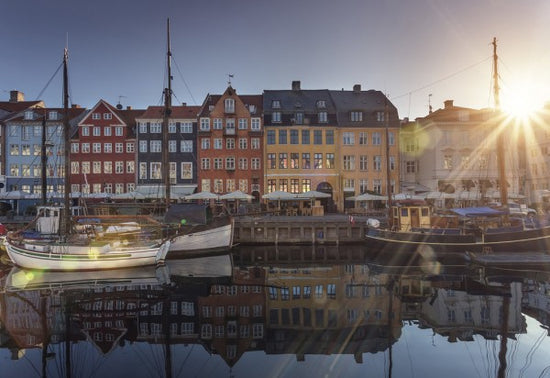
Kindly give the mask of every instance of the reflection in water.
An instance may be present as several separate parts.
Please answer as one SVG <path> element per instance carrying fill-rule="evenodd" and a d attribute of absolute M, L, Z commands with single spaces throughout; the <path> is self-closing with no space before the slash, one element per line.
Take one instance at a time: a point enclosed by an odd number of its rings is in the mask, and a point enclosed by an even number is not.
<path fill-rule="evenodd" d="M 457 255 L 444 258 L 419 253 L 416 258 L 372 255 L 360 247 L 265 247 L 237 249 L 233 257 L 225 255 L 207 259 L 169 260 L 166 266 L 94 273 L 40 273 L 5 267 L 1 284 L 4 289 L 0 298 L 1 348 L 13 360 L 0 366 L 0 375 L 26 370 L 25 376 L 80 376 L 84 375 L 121 376 L 127 373 L 136 376 L 258 376 L 260 371 L 266 376 L 364 375 L 368 372 L 377 376 L 408 375 L 429 376 L 474 374 L 484 376 L 544 375 L 546 361 L 537 358 L 537 347 L 550 346 L 547 340 L 550 279 L 545 271 L 510 271 L 466 265 Z M 470 349 L 451 348 L 452 360 L 442 351 L 447 366 L 439 371 L 436 355 L 440 350 L 424 340 L 447 340 L 446 345 L 473 344 Z M 544 331 L 543 337 L 528 345 L 520 344 L 521 335 L 527 335 L 526 340 L 536 337 L 527 333 L 527 319 L 538 322 Z M 293 354 L 293 361 L 276 359 Z M 335 357 L 329 361 L 317 359 Z"/>

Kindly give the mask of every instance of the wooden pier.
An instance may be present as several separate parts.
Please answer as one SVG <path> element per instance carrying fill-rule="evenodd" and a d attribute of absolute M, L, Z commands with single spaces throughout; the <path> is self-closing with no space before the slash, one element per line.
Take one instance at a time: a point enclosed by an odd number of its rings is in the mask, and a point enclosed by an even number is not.
<path fill-rule="evenodd" d="M 324 216 L 273 216 L 251 217 L 236 217 L 234 243 L 246 245 L 260 245 L 264 244 L 275 245 L 333 245 L 361 243 L 366 231 L 366 217 L 350 217 L 346 215 L 326 215 Z"/>

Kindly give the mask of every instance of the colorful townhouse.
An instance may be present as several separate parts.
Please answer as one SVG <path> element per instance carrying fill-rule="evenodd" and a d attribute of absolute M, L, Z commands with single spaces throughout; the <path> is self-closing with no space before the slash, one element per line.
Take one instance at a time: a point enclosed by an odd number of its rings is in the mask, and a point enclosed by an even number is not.
<path fill-rule="evenodd" d="M 23 111 L 5 121 L 7 133 L 5 138 L 6 158 L 6 183 L 7 191 L 21 191 L 32 194 L 40 195 L 42 190 L 42 163 L 43 133 L 45 133 L 46 170 L 47 192 L 64 193 L 64 180 L 65 174 L 64 159 L 64 108 L 46 108 L 32 107 Z M 69 124 L 73 131 L 78 121 L 85 115 L 86 110 L 75 105 L 68 110 Z"/>
<path fill-rule="evenodd" d="M 180 106 L 172 106 L 168 124 L 168 152 L 170 184 L 170 194 L 173 199 L 181 198 L 185 195 L 193 193 L 197 186 L 197 115 L 200 109 L 198 106 L 188 106 L 184 104 Z M 164 181 L 162 175 L 162 168 L 163 136 L 162 132 L 164 117 L 164 106 L 149 106 L 145 112 L 138 117 L 137 121 L 137 191 L 148 197 L 162 197 L 164 193 Z"/>
<path fill-rule="evenodd" d="M 399 133 L 400 123 L 397 110 L 382 92 L 374 90 L 362 91 L 360 85 L 356 84 L 351 91 L 339 91 L 331 90 L 330 94 L 337 112 L 338 128 L 339 137 L 337 143 L 338 153 L 337 168 L 340 173 L 340 191 L 343 195 L 343 200 L 338 202 L 338 209 L 355 206 L 354 201 L 345 201 L 346 198 L 369 192 L 387 195 L 391 193 L 395 194 L 400 191 L 399 149 Z M 390 177 L 388 190 L 388 167 Z"/>
<path fill-rule="evenodd" d="M 293 81 L 291 90 L 264 90 L 265 158 L 266 194 L 278 190 L 294 193 L 301 193 L 314 190 L 330 194 L 331 198 L 323 199 L 323 204 L 328 211 L 336 211 L 336 203 L 343 202 L 339 167 L 338 146 L 337 110 L 328 90 L 303 90 L 299 81 Z"/>
<path fill-rule="evenodd" d="M 263 152 L 262 95 L 238 95 L 235 89 L 229 85 L 222 95 L 208 95 L 204 101 L 199 114 L 198 145 L 198 157 L 200 162 L 199 175 L 199 190 L 212 192 L 220 194 L 228 193 L 238 190 L 254 196 L 257 202 L 264 192 L 263 183 Z"/>
<path fill-rule="evenodd" d="M 6 185 L 6 150 L 4 146 L 6 146 L 6 122 L 7 120 L 28 109 L 35 108 L 45 108 L 43 101 L 25 101 L 24 93 L 14 90 L 10 92 L 10 96 L 9 101 L 0 101 L 0 191 L 2 192 L 7 190 Z"/>
<path fill-rule="evenodd" d="M 136 117 L 142 114 L 145 110 L 118 109 L 101 99 L 86 115 L 78 124 L 78 131 L 71 140 L 71 190 L 74 194 L 79 192 L 88 195 L 118 194 L 135 190 L 135 177 L 136 173 L 135 160 L 135 131 Z"/>

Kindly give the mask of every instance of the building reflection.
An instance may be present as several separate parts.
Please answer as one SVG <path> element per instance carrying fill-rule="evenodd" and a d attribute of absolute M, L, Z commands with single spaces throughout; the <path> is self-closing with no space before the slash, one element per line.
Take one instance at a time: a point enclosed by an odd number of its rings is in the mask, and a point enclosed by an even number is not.
<path fill-rule="evenodd" d="M 486 270 L 463 266 L 444 268 L 435 273 L 420 266 L 382 265 L 372 261 L 357 263 L 328 262 L 264 263 L 257 262 L 247 266 L 234 265 L 229 276 L 193 277 L 186 275 L 172 275 L 169 280 L 161 279 L 158 271 L 152 271 L 149 277 L 118 281 L 113 279 L 98 285 L 67 287 L 66 282 L 46 281 L 42 287 L 5 289 L 0 297 L 1 347 L 10 349 L 13 359 L 21 358 L 28 349 L 42 348 L 44 359 L 52 358 L 48 346 L 88 342 L 104 355 L 137 342 L 167 346 L 180 345 L 198 345 L 210 354 L 219 355 L 231 368 L 249 351 L 263 351 L 267 354 L 294 354 L 297 361 L 304 361 L 308 355 L 350 354 L 357 363 L 362 363 L 364 353 L 391 353 L 391 348 L 402 336 L 403 328 L 412 324 L 428 329 L 452 342 L 471 342 L 478 336 L 491 341 L 505 335 L 505 340 L 527 332 L 525 315 L 533 316 L 548 328 L 550 306 L 548 277 L 529 275 L 520 276 L 490 275 Z M 8 288 L 12 271 L 3 270 L 3 287 Z"/>

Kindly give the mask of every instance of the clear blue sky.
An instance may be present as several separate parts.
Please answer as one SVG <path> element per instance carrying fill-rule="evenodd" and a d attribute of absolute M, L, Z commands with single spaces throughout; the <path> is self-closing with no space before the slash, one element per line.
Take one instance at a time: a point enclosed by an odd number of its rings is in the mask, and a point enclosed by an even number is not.
<path fill-rule="evenodd" d="M 354 84 L 361 84 L 363 89 L 374 89 L 386 92 L 399 111 L 399 116 L 413 118 L 427 114 L 429 93 L 434 110 L 443 106 L 443 100 L 453 99 L 456 105 L 477 108 L 491 106 L 493 102 L 491 90 L 491 39 L 497 37 L 503 93 L 516 87 L 518 82 L 530 83 L 529 96 L 534 94 L 541 103 L 550 100 L 550 4 L 548 0 L 388 0 L 280 0 L 276 1 L 254 0 L 1 0 L 0 47 L 0 99 L 7 100 L 12 89 L 23 91 L 28 100 L 35 100 L 61 62 L 63 50 L 68 34 L 71 102 L 90 108 L 101 98 L 115 105 L 118 101 L 136 108 L 160 104 L 162 89 L 165 85 L 166 18 L 170 18 L 173 57 L 173 78 L 174 102 L 200 104 L 208 93 L 222 93 L 226 87 L 229 73 L 234 74 L 232 84 L 239 94 L 256 94 L 265 89 L 289 89 L 292 80 L 300 80 L 304 89 L 351 89 Z M 41 97 L 49 107 L 61 106 L 61 75 L 57 75 Z"/>

